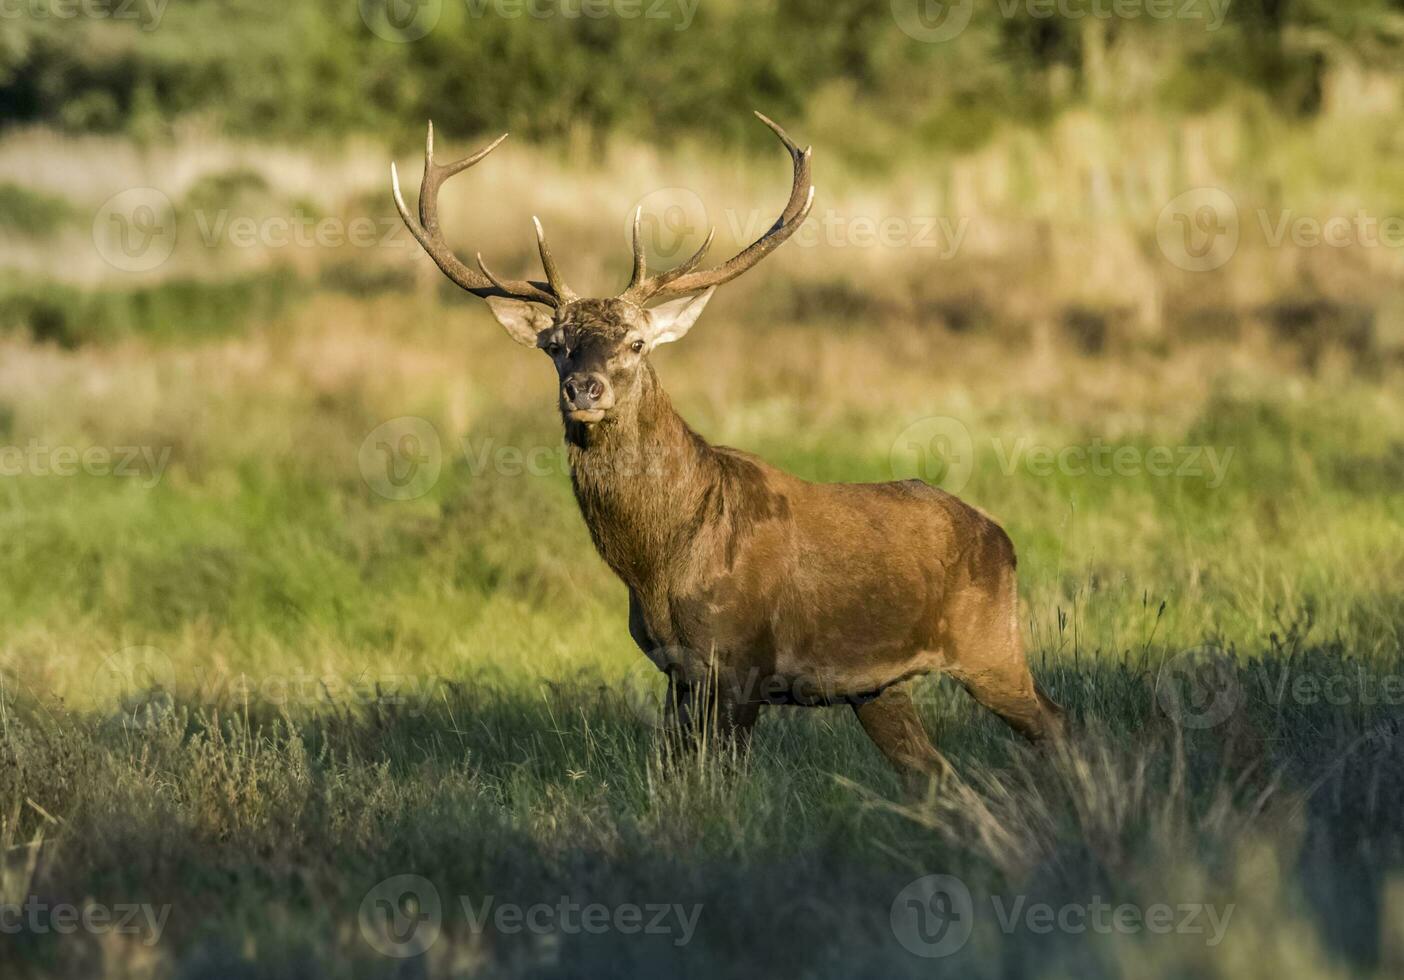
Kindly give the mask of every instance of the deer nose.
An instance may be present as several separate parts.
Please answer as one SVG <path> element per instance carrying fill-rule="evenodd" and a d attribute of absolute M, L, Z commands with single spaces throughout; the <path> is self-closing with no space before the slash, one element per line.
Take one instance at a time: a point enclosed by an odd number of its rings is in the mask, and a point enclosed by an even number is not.
<path fill-rule="evenodd" d="M 598 375 L 590 374 L 572 374 L 563 381 L 562 389 L 566 402 L 574 408 L 581 409 L 593 407 L 604 398 L 607 388 L 604 379 Z"/>

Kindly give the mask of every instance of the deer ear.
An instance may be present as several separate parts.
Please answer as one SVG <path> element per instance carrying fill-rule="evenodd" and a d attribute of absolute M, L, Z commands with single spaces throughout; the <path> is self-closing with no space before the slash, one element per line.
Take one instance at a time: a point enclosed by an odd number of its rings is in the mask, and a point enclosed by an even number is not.
<path fill-rule="evenodd" d="M 699 317 L 715 290 L 713 286 L 702 293 L 664 303 L 647 311 L 650 329 L 648 339 L 650 348 L 677 340 L 684 336 Z"/>
<path fill-rule="evenodd" d="M 538 346 L 538 337 L 541 332 L 553 326 L 554 320 L 547 308 L 529 301 L 493 296 L 485 299 L 493 314 L 512 339 L 525 346 L 534 348 Z"/>

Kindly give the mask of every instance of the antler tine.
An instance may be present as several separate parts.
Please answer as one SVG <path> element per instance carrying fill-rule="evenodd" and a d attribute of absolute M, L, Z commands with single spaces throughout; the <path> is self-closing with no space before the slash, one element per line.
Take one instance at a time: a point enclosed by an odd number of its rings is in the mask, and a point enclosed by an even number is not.
<path fill-rule="evenodd" d="M 705 256 L 713 241 L 715 234 L 715 226 L 710 227 L 707 236 L 698 250 L 686 260 L 676 267 L 651 278 L 646 276 L 646 257 L 640 230 L 642 207 L 636 208 L 633 225 L 633 250 L 634 266 L 629 285 L 622 296 L 641 288 L 656 289 L 689 272 L 697 266 Z"/>
<path fill-rule="evenodd" d="M 756 110 L 755 115 L 769 128 L 775 133 L 790 153 L 796 172 L 791 195 L 777 225 L 792 219 L 804 204 L 811 183 L 812 147 L 805 147 L 802 151 L 798 145 L 780 126 L 764 114 Z"/>
<path fill-rule="evenodd" d="M 487 146 L 472 154 L 452 164 L 447 165 L 441 169 L 452 170 L 445 176 L 450 176 L 470 167 L 478 162 L 490 153 L 507 138 L 509 134 L 504 133 Z M 433 163 L 434 147 L 434 132 L 432 120 L 427 125 L 426 146 L 426 162 Z"/>
<path fill-rule="evenodd" d="M 801 149 L 780 126 L 759 111 L 755 115 L 779 138 L 792 160 L 793 178 L 791 194 L 779 218 L 762 236 L 741 252 L 723 264 L 706 270 L 694 271 L 712 241 L 712 232 L 697 254 L 675 269 L 650 277 L 645 276 L 641 245 L 638 233 L 639 216 L 636 211 L 634 243 L 634 276 L 620 298 L 641 304 L 647 300 L 664 296 L 678 296 L 696 292 L 730 281 L 748 270 L 790 237 L 804 222 L 812 208 L 815 190 L 812 183 L 812 150 L 808 147 Z"/>
<path fill-rule="evenodd" d="M 493 151 L 507 138 L 508 134 L 504 133 L 485 147 L 466 157 L 446 165 L 438 165 L 434 159 L 434 127 L 431 119 L 427 127 L 424 171 L 419 201 L 419 211 L 421 226 L 432 233 L 436 233 L 438 228 L 437 215 L 437 194 L 440 187 L 447 179 L 475 165 Z"/>
<path fill-rule="evenodd" d="M 576 294 L 566 285 L 555 263 L 548 246 L 542 224 L 537 216 L 533 216 L 533 222 L 535 227 L 541 261 L 549 283 L 553 291 L 563 304 L 577 300 Z"/>
<path fill-rule="evenodd" d="M 557 279 L 548 267 L 549 283 L 495 278 L 484 271 L 480 273 L 468 267 L 455 255 L 440 233 L 438 221 L 438 192 L 444 181 L 481 161 L 506 138 L 506 133 L 474 154 L 446 165 L 435 164 L 432 120 L 427 128 L 424 171 L 420 190 L 417 221 L 411 214 L 402 196 L 396 164 L 391 163 L 392 191 L 398 212 L 411 233 L 448 278 L 464 289 L 480 297 L 502 296 L 535 302 L 554 307 L 569 301 L 556 290 Z M 549 257 L 543 246 L 543 263 Z"/>
<path fill-rule="evenodd" d="M 644 283 L 646 276 L 646 257 L 641 235 L 641 227 L 642 205 L 636 207 L 633 221 L 632 232 L 633 267 L 630 282 L 625 292 L 632 290 Z"/>
<path fill-rule="evenodd" d="M 501 280 L 487 267 L 481 252 L 476 254 L 476 261 L 480 270 L 493 286 L 500 290 L 506 291 L 507 288 Z"/>
<path fill-rule="evenodd" d="M 653 281 L 656 287 L 662 287 L 689 273 L 698 266 L 710 248 L 715 236 L 716 228 L 712 226 L 702 244 L 692 256 L 676 267 L 655 277 Z"/>

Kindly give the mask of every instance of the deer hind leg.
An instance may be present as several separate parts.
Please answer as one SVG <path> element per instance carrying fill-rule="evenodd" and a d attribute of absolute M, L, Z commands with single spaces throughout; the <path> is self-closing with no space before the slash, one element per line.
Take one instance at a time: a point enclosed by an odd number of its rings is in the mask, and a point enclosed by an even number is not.
<path fill-rule="evenodd" d="M 1012 728 L 1034 744 L 1045 744 L 1061 738 L 1065 731 L 1062 708 L 1037 687 L 1025 664 L 1022 669 L 996 673 L 986 672 L 960 676 L 959 681 L 978 702 L 996 714 Z"/>
<path fill-rule="evenodd" d="M 951 766 L 930 740 L 909 694 L 897 687 L 889 687 L 874 700 L 854 705 L 855 713 L 866 734 L 911 787 L 939 785 L 951 771 Z"/>
<path fill-rule="evenodd" d="M 988 597 L 970 601 L 952 610 L 952 624 L 949 662 L 946 672 L 960 682 L 973 697 L 1031 742 L 1040 744 L 1061 738 L 1065 733 L 1064 710 L 1038 687 L 1028 667 L 1019 633 L 1017 618 L 1017 594 L 1011 569 L 994 594 L 993 601 Z"/>

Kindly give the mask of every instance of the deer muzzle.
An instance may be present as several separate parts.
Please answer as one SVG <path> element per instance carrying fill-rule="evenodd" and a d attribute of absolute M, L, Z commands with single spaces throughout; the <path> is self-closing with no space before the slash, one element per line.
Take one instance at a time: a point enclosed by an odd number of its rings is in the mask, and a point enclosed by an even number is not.
<path fill-rule="evenodd" d="M 577 422 L 592 423 L 601 421 L 614 403 L 614 396 L 608 380 L 602 375 L 594 373 L 573 373 L 565 378 L 561 386 L 562 410 L 567 417 Z"/>

